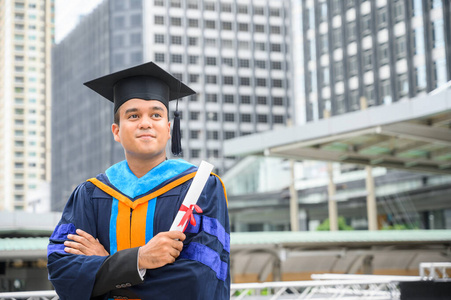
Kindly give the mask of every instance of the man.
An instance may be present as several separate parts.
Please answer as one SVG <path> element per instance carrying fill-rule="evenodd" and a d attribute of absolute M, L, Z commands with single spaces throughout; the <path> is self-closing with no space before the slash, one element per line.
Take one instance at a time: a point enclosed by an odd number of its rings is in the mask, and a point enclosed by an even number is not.
<path fill-rule="evenodd" d="M 170 136 L 170 124 L 168 118 L 168 101 L 193 94 L 192 90 L 152 62 L 102 77 L 86 83 L 87 86 L 114 103 L 114 123 L 112 127 L 113 138 L 123 146 L 126 160 L 112 166 L 104 173 L 81 184 L 75 189 L 67 203 L 60 221 L 50 239 L 48 250 L 48 263 L 49 277 L 61 299 L 230 299 L 229 255 L 230 249 L 230 235 L 225 190 L 219 178 L 213 174 L 209 178 L 197 202 L 202 213 L 196 213 L 184 232 L 168 231 L 181 205 L 196 172 L 196 167 L 182 160 L 167 160 L 165 149 Z M 173 136 L 180 137 L 179 133 L 173 131 Z"/>

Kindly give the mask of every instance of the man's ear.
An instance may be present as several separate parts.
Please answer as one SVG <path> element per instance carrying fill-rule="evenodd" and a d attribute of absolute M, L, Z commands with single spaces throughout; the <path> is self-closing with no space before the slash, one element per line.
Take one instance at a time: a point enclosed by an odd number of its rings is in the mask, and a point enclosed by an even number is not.
<path fill-rule="evenodd" d="M 111 128 L 114 138 L 115 141 L 121 143 L 119 134 L 120 126 L 118 124 L 114 123 L 113 123 Z"/>
<path fill-rule="evenodd" d="M 168 136 L 169 136 L 168 140 L 172 139 L 171 138 L 171 122 L 168 122 L 168 129 L 169 133 Z"/>

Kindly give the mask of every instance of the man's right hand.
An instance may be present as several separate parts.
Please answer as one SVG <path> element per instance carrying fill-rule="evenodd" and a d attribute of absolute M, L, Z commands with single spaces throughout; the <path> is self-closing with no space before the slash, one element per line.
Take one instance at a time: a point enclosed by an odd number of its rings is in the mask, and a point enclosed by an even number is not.
<path fill-rule="evenodd" d="M 177 231 L 170 231 L 166 232 L 161 232 L 152 238 L 147 244 L 139 248 L 138 263 L 139 269 L 153 269 L 158 268 L 170 263 L 173 263 L 180 254 L 183 248 L 183 242 L 186 237 L 184 233 Z"/>

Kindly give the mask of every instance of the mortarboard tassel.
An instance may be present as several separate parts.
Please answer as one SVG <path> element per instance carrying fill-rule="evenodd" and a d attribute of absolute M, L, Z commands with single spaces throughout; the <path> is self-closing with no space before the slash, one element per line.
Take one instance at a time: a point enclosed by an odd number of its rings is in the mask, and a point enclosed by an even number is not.
<path fill-rule="evenodd" d="M 178 156 L 182 153 L 181 139 L 180 124 L 180 114 L 178 111 L 178 100 L 177 98 L 176 110 L 174 113 L 173 129 L 172 134 L 172 140 L 171 144 L 172 150 L 173 155 Z"/>

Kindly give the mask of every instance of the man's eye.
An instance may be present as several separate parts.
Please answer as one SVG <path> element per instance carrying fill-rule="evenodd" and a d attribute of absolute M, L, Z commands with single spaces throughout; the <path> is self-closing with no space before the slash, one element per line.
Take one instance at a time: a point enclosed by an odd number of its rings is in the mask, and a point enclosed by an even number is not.
<path fill-rule="evenodd" d="M 153 115 L 152 113 L 152 117 L 156 118 L 160 118 L 162 116 L 158 113 L 154 113 Z"/>
<path fill-rule="evenodd" d="M 129 116 L 129 120 L 130 119 L 138 118 L 138 115 L 137 114 L 133 114 Z"/>

